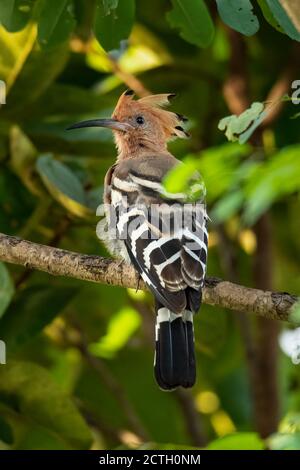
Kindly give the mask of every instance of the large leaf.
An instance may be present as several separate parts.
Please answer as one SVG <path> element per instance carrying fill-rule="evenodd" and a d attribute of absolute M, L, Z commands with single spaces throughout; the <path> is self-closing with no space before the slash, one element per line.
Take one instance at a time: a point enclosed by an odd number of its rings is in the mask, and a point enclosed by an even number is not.
<path fill-rule="evenodd" d="M 279 432 L 282 433 L 300 433 L 300 413 L 298 412 L 289 412 L 283 419 L 280 423 L 279 426 Z"/>
<path fill-rule="evenodd" d="M 9 361 L 6 366 L 0 368 L 0 392 L 1 396 L 13 401 L 17 410 L 23 415 L 39 425 L 49 430 L 60 437 L 73 448 L 84 449 L 88 449 L 91 444 L 91 435 L 88 427 L 71 400 L 60 388 L 53 380 L 49 373 L 41 367 L 33 363 Z"/>
<path fill-rule="evenodd" d="M 0 231 L 9 234 L 14 234 L 21 229 L 31 215 L 36 205 L 36 201 L 23 185 L 21 181 L 7 168 L 3 167 L 0 172 L 0 204 L 1 208 L 0 213 Z"/>
<path fill-rule="evenodd" d="M 245 209 L 244 218 L 247 223 L 252 223 L 264 212 L 269 208 L 274 201 L 285 195 L 290 194 L 300 190 L 300 176 L 299 153 L 299 145 L 294 145 L 281 150 L 278 154 L 274 155 L 272 159 L 264 164 L 258 165 L 254 172 L 248 177 L 245 189 L 247 203 Z"/>
<path fill-rule="evenodd" d="M 172 193 L 175 199 L 176 194 L 184 194 L 186 197 L 186 201 L 192 202 L 197 201 L 202 201 L 205 199 L 206 191 L 205 185 L 203 179 L 197 170 L 197 164 L 195 159 L 187 157 L 184 161 L 182 165 L 178 165 L 169 172 L 164 179 L 164 188 L 169 198 Z"/>
<path fill-rule="evenodd" d="M 91 352 L 95 355 L 108 358 L 112 357 L 121 349 L 126 345 L 129 340 L 139 327 L 141 323 L 140 315 L 136 311 L 136 310 L 130 307 L 124 307 L 111 318 L 106 335 L 101 338 L 98 342 L 91 345 Z"/>
<path fill-rule="evenodd" d="M 59 315 L 70 301 L 77 293 L 77 289 L 64 287 L 40 286 L 33 286 L 21 292 L 13 303 L 9 307 L 0 321 L 1 338 L 5 341 L 8 355 L 16 349 L 34 338 L 44 327 L 52 321 L 55 316 Z"/>
<path fill-rule="evenodd" d="M 22 63 L 22 67 L 18 72 L 17 78 L 13 80 L 13 85 L 10 90 L 7 102 L 8 106 L 3 109 L 3 114 L 13 120 L 19 122 L 23 120 L 26 122 L 28 121 L 28 106 L 36 100 L 47 88 L 54 80 L 64 67 L 69 55 L 68 45 L 65 43 L 57 47 L 47 50 L 33 49 Z M 34 33 L 36 36 L 36 27 Z"/>
<path fill-rule="evenodd" d="M 10 133 L 10 144 L 11 166 L 14 171 L 19 177 L 29 191 L 38 196 L 43 195 L 42 185 L 38 176 L 34 171 L 34 168 L 38 152 L 30 140 L 22 131 L 18 126 L 12 126 Z"/>
<path fill-rule="evenodd" d="M 37 33 L 35 25 L 30 24 L 21 31 L 13 34 L 8 32 L 0 25 L 0 79 L 5 81 L 7 88 L 7 92 L 8 92 L 16 80 L 22 69 L 24 64 L 34 45 Z M 7 101 L 9 105 L 11 101 Z"/>
<path fill-rule="evenodd" d="M 267 440 L 267 444 L 270 449 L 273 450 L 300 450 L 300 432 L 295 432 L 297 433 L 277 433 L 273 435 Z"/>
<path fill-rule="evenodd" d="M 207 449 L 212 450 L 264 450 L 264 444 L 260 437 L 255 433 L 247 432 L 241 433 L 237 433 L 228 435 L 211 442 L 207 447 Z"/>
<path fill-rule="evenodd" d="M 103 2 L 104 10 L 105 14 L 110 14 L 111 12 L 111 10 L 113 10 L 117 8 L 119 1 L 120 0 L 102 0 Z"/>
<path fill-rule="evenodd" d="M 119 49 L 121 41 L 127 39 L 131 31 L 133 25 L 135 14 L 135 0 L 125 0 L 119 1 L 117 6 L 113 9 L 110 2 L 110 9 L 103 2 L 103 0 L 97 0 L 97 4 L 95 24 L 95 34 L 99 42 L 104 49 L 108 51 L 115 49 Z"/>
<path fill-rule="evenodd" d="M 75 23 L 72 7 L 73 8 L 71 0 L 43 0 L 43 3 L 38 24 L 38 38 L 41 45 L 47 48 L 55 46 L 66 41 L 69 37 L 74 27 Z"/>
<path fill-rule="evenodd" d="M 180 36 L 188 42 L 201 47 L 208 47 L 212 41 L 214 34 L 214 26 L 208 10 L 203 0 L 172 0 L 173 8 L 170 12 L 167 13 L 167 19 L 171 26 L 171 27 L 180 29 Z"/>
<path fill-rule="evenodd" d="M 102 94 L 98 94 L 92 91 L 81 87 L 57 83 L 53 83 L 31 106 L 31 114 L 30 118 L 36 122 L 45 117 L 45 108 L 47 111 L 47 116 L 63 116 L 66 120 L 66 116 L 71 116 L 67 119 L 85 119 L 90 116 L 104 116 L 112 112 L 114 102 L 112 98 Z M 61 128 L 67 138 L 77 135 L 77 133 L 65 133 L 65 128 Z M 44 123 L 50 126 L 49 120 Z M 104 135 L 100 132 L 95 135 Z M 73 121 L 68 121 L 70 125 Z"/>
<path fill-rule="evenodd" d="M 14 32 L 19 31 L 24 28 L 29 19 L 32 15 L 32 11 L 36 0 L 2 0 L 0 4 L 0 23 L 4 26 L 6 30 L 10 32 Z"/>
<path fill-rule="evenodd" d="M 75 215 L 82 217 L 92 215 L 92 210 L 87 205 L 87 201 L 83 186 L 75 174 L 64 164 L 56 160 L 49 154 L 41 156 L 38 160 L 36 167 L 45 185 L 53 197 L 66 208 Z"/>
<path fill-rule="evenodd" d="M 209 202 L 213 202 L 225 193 L 228 189 L 232 188 L 235 183 L 237 170 L 241 165 L 241 160 L 250 154 L 251 148 L 249 145 L 241 145 L 237 143 L 225 143 L 225 144 L 207 149 L 198 155 L 192 155 L 187 159 L 194 158 L 196 166 L 203 178 L 207 189 L 207 198 Z"/>
<path fill-rule="evenodd" d="M 232 28 L 237 31 L 248 36 L 255 34 L 259 28 L 259 24 L 258 20 L 256 16 L 253 12 L 253 8 L 252 4 L 250 0 L 216 0 L 218 8 L 219 13 L 223 21 Z"/>
<path fill-rule="evenodd" d="M 14 285 L 12 281 L 8 271 L 5 265 L 1 262 L 0 263 L 0 319 L 8 306 L 9 305 L 14 293 Z"/>
<path fill-rule="evenodd" d="M 299 18 L 299 3 L 293 7 L 286 2 L 277 0 L 266 0 L 267 3 L 275 18 L 279 24 L 288 36 L 296 41 L 300 41 Z M 293 22 L 292 18 L 297 18 Z"/>
<path fill-rule="evenodd" d="M 6 444 L 10 445 L 13 443 L 14 439 L 13 432 L 11 427 L 9 423 L 0 415 L 0 441 L 4 442 Z"/>
<path fill-rule="evenodd" d="M 73 448 L 71 444 L 65 441 L 63 437 L 53 433 L 52 429 L 47 429 L 12 407 L 15 405 L 13 397 L 7 398 L 4 396 L 2 402 L 0 399 L 0 415 L 4 421 L 3 432 L 3 444 L 0 436 L 0 450 L 11 450 L 28 450 L 32 449 L 39 450 L 69 450 Z M 1 432 L 1 422 L 0 424 L 0 434 Z"/>
<path fill-rule="evenodd" d="M 211 220 L 215 223 L 221 223 L 227 220 L 238 212 L 241 208 L 244 201 L 244 193 L 240 190 L 236 190 L 226 195 L 218 201 L 213 210 L 211 214 Z"/>
<path fill-rule="evenodd" d="M 257 0 L 260 7 L 265 18 L 271 26 L 272 26 L 278 31 L 282 33 L 284 33 L 284 31 L 283 29 L 276 20 L 268 4 L 267 5 L 267 0 Z"/>

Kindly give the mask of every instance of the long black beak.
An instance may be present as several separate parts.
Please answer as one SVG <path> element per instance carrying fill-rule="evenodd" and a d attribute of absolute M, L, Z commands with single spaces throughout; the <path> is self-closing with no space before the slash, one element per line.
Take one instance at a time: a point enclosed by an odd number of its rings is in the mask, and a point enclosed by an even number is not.
<path fill-rule="evenodd" d="M 120 122 L 114 119 L 91 119 L 93 120 L 88 120 L 79 122 L 72 125 L 67 128 L 66 129 L 66 130 L 70 130 L 82 128 L 93 127 L 100 127 L 109 128 L 113 130 L 121 131 L 126 132 L 131 129 L 132 129 L 132 127 L 129 123 Z"/>

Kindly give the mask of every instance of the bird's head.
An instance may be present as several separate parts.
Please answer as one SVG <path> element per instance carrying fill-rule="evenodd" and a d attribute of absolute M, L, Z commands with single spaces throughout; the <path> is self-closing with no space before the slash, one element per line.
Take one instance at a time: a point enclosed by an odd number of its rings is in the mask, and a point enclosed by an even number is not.
<path fill-rule="evenodd" d="M 128 90 L 121 95 L 111 118 L 107 119 L 97 119 L 80 122 L 69 127 L 68 129 L 74 129 L 86 127 L 105 127 L 113 130 L 120 158 L 126 158 L 145 153 L 151 153 L 154 151 L 165 151 L 168 141 L 173 137 L 188 138 L 188 133 L 182 128 L 182 123 L 187 120 L 184 116 L 162 109 L 169 104 L 171 99 L 176 95 L 172 94 L 163 94 L 151 95 L 135 100 L 132 90 Z"/>

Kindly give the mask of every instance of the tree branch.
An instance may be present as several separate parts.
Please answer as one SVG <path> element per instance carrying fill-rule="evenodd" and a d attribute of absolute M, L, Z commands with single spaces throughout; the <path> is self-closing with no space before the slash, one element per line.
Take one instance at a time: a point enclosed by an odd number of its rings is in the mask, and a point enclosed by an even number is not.
<path fill-rule="evenodd" d="M 131 288 L 136 288 L 138 284 L 138 275 L 134 268 L 122 261 L 118 261 L 93 255 L 85 255 L 31 242 L 12 236 L 5 235 L 0 233 L 0 261 L 11 263 L 38 270 L 54 275 L 70 277 L 82 280 Z M 260 290 L 246 287 L 216 278 L 207 277 L 203 294 L 203 302 L 210 305 L 217 306 L 246 313 L 246 312 L 272 319 L 286 321 L 291 321 L 290 315 L 294 304 L 300 299 L 296 296 L 286 293 L 280 293 Z M 139 288 L 146 289 L 145 283 L 139 282 Z"/>

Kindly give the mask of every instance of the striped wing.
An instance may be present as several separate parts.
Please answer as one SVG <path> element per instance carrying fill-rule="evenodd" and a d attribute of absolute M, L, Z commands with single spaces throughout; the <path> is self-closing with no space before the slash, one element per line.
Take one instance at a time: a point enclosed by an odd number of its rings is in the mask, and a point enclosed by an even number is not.
<path fill-rule="evenodd" d="M 160 182 L 140 174 L 135 171 L 128 171 L 126 178 L 121 179 L 116 175 L 112 178 L 111 193 L 111 201 L 115 212 L 118 238 L 124 241 L 129 257 L 143 279 L 160 302 L 175 313 L 181 313 L 186 307 L 194 311 L 199 308 L 199 294 L 204 282 L 206 266 L 208 235 L 206 226 L 207 217 L 204 203 L 185 204 L 183 200 L 184 195 L 171 195 L 166 194 Z M 189 301 L 188 297 L 193 298 L 193 294 L 198 301 Z M 187 288 L 191 294 L 187 297 L 186 292 Z"/>

